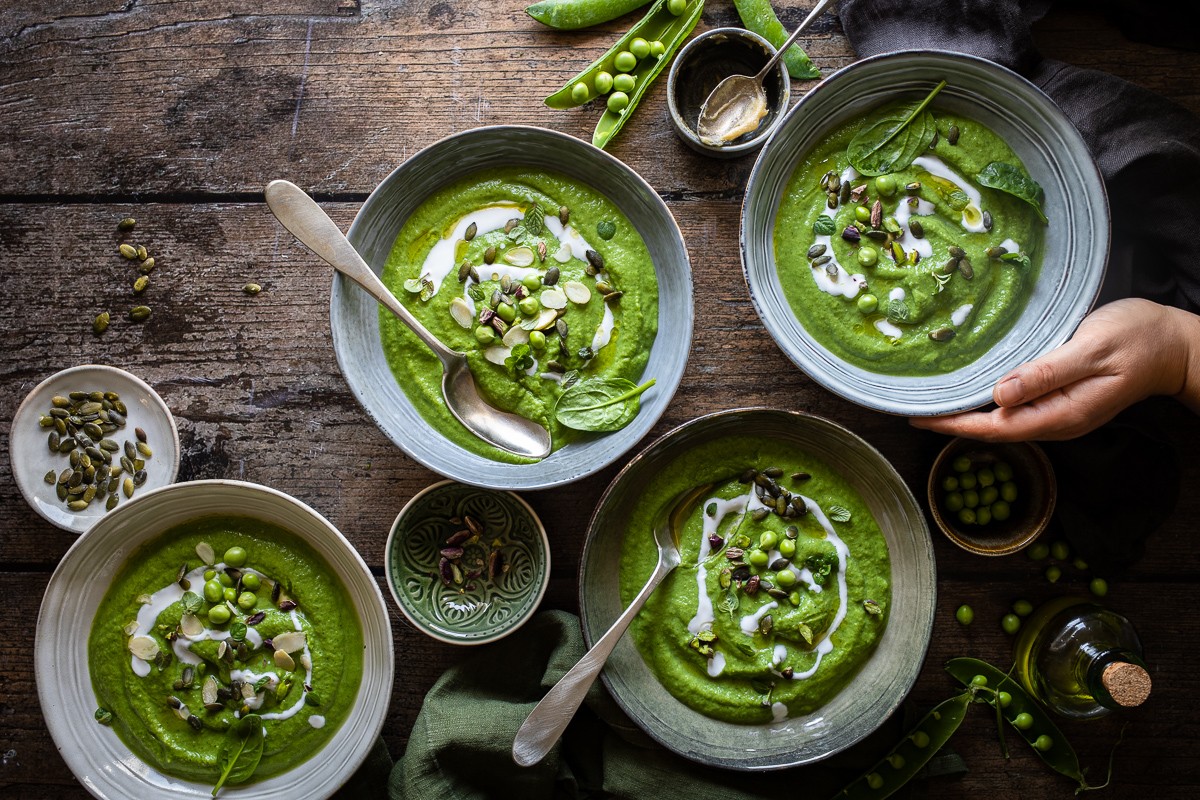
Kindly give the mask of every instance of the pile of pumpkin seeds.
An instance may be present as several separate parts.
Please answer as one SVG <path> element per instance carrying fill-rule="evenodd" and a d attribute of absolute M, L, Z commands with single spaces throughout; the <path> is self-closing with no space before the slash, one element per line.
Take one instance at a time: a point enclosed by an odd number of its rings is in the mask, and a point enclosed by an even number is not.
<path fill-rule="evenodd" d="M 138 277 L 133 281 L 132 292 L 134 296 L 139 296 L 145 292 L 150 282 L 150 273 L 155 269 L 155 258 L 150 255 L 146 247 L 125 242 L 118 245 L 118 254 L 128 260 L 137 262 Z M 149 306 L 138 304 L 131 307 L 127 317 L 134 323 L 142 323 L 150 318 L 152 311 Z M 104 310 L 93 319 L 93 333 L 99 337 L 108 329 L 111 319 L 110 311 Z M 136 219 L 127 217 L 118 222 L 117 229 L 124 233 L 132 230 L 136 225 Z"/>
<path fill-rule="evenodd" d="M 95 501 L 106 496 L 105 511 L 116 507 L 122 494 L 128 499 L 148 480 L 144 464 L 152 455 L 145 430 L 134 428 L 135 438 L 120 445 L 111 435 L 127 427 L 127 407 L 116 392 L 96 391 L 72 391 L 66 396 L 53 396 L 50 410 L 39 418 L 40 428 L 50 429 L 47 442 L 49 450 L 69 457 L 70 466 L 59 473 L 52 469 L 44 477 L 45 483 L 54 487 L 58 498 L 72 511 L 84 511 Z"/>

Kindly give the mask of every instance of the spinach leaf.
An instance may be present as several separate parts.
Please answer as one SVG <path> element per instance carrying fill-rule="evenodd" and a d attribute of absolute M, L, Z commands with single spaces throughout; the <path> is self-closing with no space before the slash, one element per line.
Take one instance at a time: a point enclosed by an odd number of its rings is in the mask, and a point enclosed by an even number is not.
<path fill-rule="evenodd" d="M 609 432 L 621 429 L 635 417 L 639 409 L 638 396 L 656 383 L 654 378 L 637 387 L 629 380 L 618 378 L 592 378 L 579 381 L 569 388 L 559 397 L 554 410 L 555 416 L 559 423 L 576 430 Z"/>
<path fill-rule="evenodd" d="M 847 149 L 847 156 L 852 166 L 863 175 L 878 176 L 906 168 L 931 143 L 936 132 L 936 123 L 932 114 L 924 110 L 947 83 L 943 80 L 921 101 L 912 108 L 880 109 L 871 114 L 864 125 L 851 140 Z"/>
<path fill-rule="evenodd" d="M 1001 191 L 1021 199 L 1033 206 L 1042 222 L 1046 224 L 1048 220 L 1041 209 L 1042 187 L 1020 167 L 1002 162 L 991 162 L 977 175 L 977 181 L 983 186 Z"/>
<path fill-rule="evenodd" d="M 244 783 L 251 778 L 261 759 L 265 742 L 262 727 L 262 720 L 259 715 L 249 714 L 237 720 L 227 731 L 220 753 L 220 761 L 223 765 L 220 777 L 213 789 L 212 795 L 214 798 L 225 783 L 234 784 Z"/>

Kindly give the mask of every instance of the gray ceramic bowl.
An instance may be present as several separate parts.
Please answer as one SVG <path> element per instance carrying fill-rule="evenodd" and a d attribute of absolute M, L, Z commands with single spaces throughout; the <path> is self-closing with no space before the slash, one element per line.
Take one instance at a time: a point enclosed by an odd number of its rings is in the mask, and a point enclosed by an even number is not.
<path fill-rule="evenodd" d="M 377 303 L 340 273 L 334 277 L 331 300 L 331 325 L 335 352 L 341 369 L 355 397 L 378 427 L 413 459 L 444 476 L 473 485 L 512 490 L 540 489 L 568 483 L 600 470 L 625 453 L 649 432 L 666 408 L 681 379 L 690 347 L 693 319 L 691 273 L 685 244 L 674 218 L 654 190 L 625 164 L 594 146 L 567 135 L 535 127 L 499 126 L 475 129 L 452 135 L 416 153 L 384 179 L 367 199 L 348 232 L 348 238 L 372 269 L 379 273 L 405 220 L 431 193 L 449 183 L 489 167 L 521 165 L 558 172 L 586 184 L 606 195 L 633 223 L 649 249 L 659 286 L 658 336 L 652 348 L 644 375 L 656 378 L 656 385 L 643 396 L 638 416 L 622 430 L 563 447 L 539 463 L 518 465 L 496 462 L 463 449 L 434 431 L 413 407 L 388 367 L 381 345 Z"/>
<path fill-rule="evenodd" d="M 723 146 L 711 145 L 701 141 L 697 132 L 697 124 L 701 108 L 712 90 L 724 79 L 736 74 L 755 75 L 776 52 L 769 42 L 757 34 L 741 28 L 716 28 L 699 35 L 681 49 L 671 66 L 668 75 L 668 103 L 669 115 L 677 133 L 687 146 L 699 153 L 720 158 L 734 158 L 754 152 L 765 143 L 783 120 L 790 101 L 790 78 L 782 60 L 764 80 L 768 111 L 757 130 L 743 135 Z"/>
<path fill-rule="evenodd" d="M 624 711 L 653 738 L 678 754 L 701 763 L 742 770 L 767 770 L 815 762 L 853 745 L 878 727 L 901 703 L 920 671 L 931 633 L 936 597 L 936 576 L 932 544 L 923 513 L 901 477 L 878 451 L 842 426 L 808 414 L 769 409 L 741 409 L 701 417 L 666 434 L 632 460 L 612 482 L 601 499 L 588 530 L 580 569 L 580 601 L 583 630 L 590 647 L 624 610 L 618 589 L 620 556 L 626 522 L 641 492 L 677 458 L 695 445 L 728 436 L 751 437 L 783 441 L 823 459 L 828 466 L 846 479 L 867 505 L 886 537 L 891 563 L 892 603 L 884 637 L 862 668 L 832 700 L 816 712 L 781 723 L 755 726 L 732 724 L 707 717 L 678 701 L 658 682 L 629 637 L 622 638 L 608 661 L 601 678 Z"/>
<path fill-rule="evenodd" d="M 1109 244 L 1109 213 L 1104 183 L 1078 132 L 1045 93 L 1019 75 L 984 59 L 950 52 L 916 51 L 884 54 L 855 63 L 824 80 L 794 107 L 757 160 L 750 176 L 742 210 L 741 247 L 744 273 L 756 310 L 779 347 L 803 371 L 830 390 L 862 406 L 902 415 L 939 415 L 967 410 L 990 402 L 993 384 L 1008 370 L 1041 355 L 1066 341 L 1095 302 L 1106 268 Z M 1044 190 L 1044 211 L 1053 222 L 1046 237 L 1039 278 L 1026 308 L 1011 330 L 987 353 L 969 365 L 944 375 L 917 377 L 872 373 L 847 363 L 830 353 L 807 332 L 786 301 L 775 266 L 773 241 L 775 220 L 785 185 L 808 151 L 834 128 L 884 102 L 900 96 L 922 97 L 942 78 L 950 82 L 938 96 L 935 104 L 978 120 L 1004 138 Z"/>

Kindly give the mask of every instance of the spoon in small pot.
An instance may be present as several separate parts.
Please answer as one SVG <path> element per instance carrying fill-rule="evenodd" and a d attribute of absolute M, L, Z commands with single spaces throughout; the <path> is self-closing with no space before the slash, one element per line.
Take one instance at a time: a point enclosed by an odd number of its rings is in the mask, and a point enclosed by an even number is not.
<path fill-rule="evenodd" d="M 356 283 L 412 330 L 437 356 L 443 367 L 442 392 L 448 409 L 471 432 L 494 446 L 516 455 L 534 459 L 545 458 L 551 451 L 550 433 L 538 424 L 520 416 L 502 411 L 488 404 L 480 395 L 463 353 L 449 349 L 436 338 L 403 306 L 365 262 L 319 205 L 297 186 L 285 180 L 274 180 L 267 185 L 264 192 L 268 207 L 288 231 L 332 267 Z"/>
<path fill-rule="evenodd" d="M 512 755 L 516 764 L 525 767 L 538 763 L 546 756 L 565 730 L 615 647 L 634 618 L 663 579 L 681 563 L 681 557 L 678 544 L 679 530 L 686 516 L 702 496 L 717 484 L 709 483 L 684 490 L 659 512 L 653 526 L 653 533 L 658 555 L 656 566 L 648 581 L 626 609 L 592 647 L 547 693 L 531 712 L 519 729 L 513 742 Z"/>
<path fill-rule="evenodd" d="M 835 0 L 820 0 L 798 27 L 755 76 L 733 75 L 722 80 L 712 91 L 702 105 L 697 125 L 699 139 L 706 144 L 716 146 L 726 144 L 743 135 L 757 130 L 767 113 L 767 100 L 763 85 L 763 80 L 805 29 L 832 4 Z"/>

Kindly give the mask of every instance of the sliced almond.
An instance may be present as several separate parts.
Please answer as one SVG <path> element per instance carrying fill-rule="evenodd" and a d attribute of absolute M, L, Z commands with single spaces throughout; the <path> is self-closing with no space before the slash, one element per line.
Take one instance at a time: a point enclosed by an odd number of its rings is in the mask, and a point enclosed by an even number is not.
<path fill-rule="evenodd" d="M 202 541 L 196 545 L 195 551 L 204 564 L 210 566 L 215 564 L 215 551 L 209 543 Z"/>
<path fill-rule="evenodd" d="M 124 633 L 128 636 L 132 636 L 137 630 L 138 624 L 136 620 L 134 620 L 126 624 L 123 629 Z"/>
<path fill-rule="evenodd" d="M 589 288 L 581 282 L 575 281 L 569 281 L 564 284 L 563 290 L 568 300 L 577 304 L 585 304 L 591 299 L 591 292 Z"/>
<path fill-rule="evenodd" d="M 536 319 L 534 330 L 548 330 L 554 326 L 558 317 L 558 312 L 553 309 L 543 309 Z"/>
<path fill-rule="evenodd" d="M 290 653 L 303 649 L 306 643 L 306 634 L 301 631 L 288 631 L 277 636 L 272 639 L 275 649 L 286 653 Z"/>
<path fill-rule="evenodd" d="M 202 687 L 202 697 L 203 703 L 207 706 L 217 703 L 219 686 L 215 676 L 209 675 L 206 679 Z"/>
<path fill-rule="evenodd" d="M 157 643 L 153 638 L 146 636 L 136 636 L 130 638 L 128 642 L 128 648 L 133 655 L 143 661 L 153 661 L 159 653 L 159 647 Z"/>
<path fill-rule="evenodd" d="M 460 297 L 456 297 L 451 302 L 449 308 L 450 314 L 455 321 L 462 327 L 466 329 L 470 329 L 475 319 L 470 307 L 464 299 Z"/>
<path fill-rule="evenodd" d="M 571 259 L 573 250 L 568 243 L 563 242 L 558 249 L 553 255 L 553 258 L 560 263 L 565 263 Z"/>
<path fill-rule="evenodd" d="M 503 260 L 507 263 L 519 267 L 527 267 L 533 264 L 535 256 L 533 250 L 525 246 L 520 246 L 507 251 L 503 256 Z"/>
<path fill-rule="evenodd" d="M 511 353 L 509 349 L 505 347 L 494 346 L 488 348 L 484 353 L 485 358 L 490 362 L 497 365 L 503 366 Z"/>
<path fill-rule="evenodd" d="M 277 649 L 274 653 L 274 662 L 276 666 L 287 671 L 291 671 L 295 669 L 295 663 L 291 656 L 282 650 Z"/>
<path fill-rule="evenodd" d="M 557 289 L 550 289 L 543 292 L 540 297 L 540 301 L 543 307 L 549 309 L 561 309 L 566 307 L 568 301 L 566 295 L 561 291 Z"/>
<path fill-rule="evenodd" d="M 173 710 L 180 719 L 187 721 L 191 714 L 190 710 L 180 701 L 181 705 Z"/>
<path fill-rule="evenodd" d="M 153 599 L 151 595 L 147 594 L 140 594 L 136 599 L 137 603 L 144 605 L 148 605 L 152 603 Z"/>
<path fill-rule="evenodd" d="M 529 342 L 529 331 L 519 326 L 513 326 L 507 331 L 502 340 L 505 347 L 511 348 L 519 344 L 524 344 Z"/>
<path fill-rule="evenodd" d="M 301 666 L 306 670 L 312 670 L 312 662 L 310 657 L 308 653 L 303 653 L 300 657 L 299 662 Z"/>
<path fill-rule="evenodd" d="M 217 655 L 218 659 L 223 659 L 228 649 L 228 642 L 223 640 L 219 642 L 217 649 Z"/>
<path fill-rule="evenodd" d="M 194 638 L 205 634 L 205 626 L 199 619 L 197 615 L 190 613 L 184 613 L 181 618 L 180 623 L 180 628 L 184 635 L 190 638 Z"/>
<path fill-rule="evenodd" d="M 251 700 L 255 698 L 256 694 L 252 683 L 244 682 L 240 686 L 240 692 L 244 700 Z"/>

